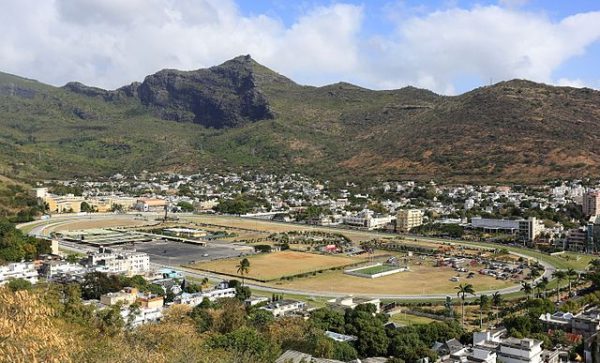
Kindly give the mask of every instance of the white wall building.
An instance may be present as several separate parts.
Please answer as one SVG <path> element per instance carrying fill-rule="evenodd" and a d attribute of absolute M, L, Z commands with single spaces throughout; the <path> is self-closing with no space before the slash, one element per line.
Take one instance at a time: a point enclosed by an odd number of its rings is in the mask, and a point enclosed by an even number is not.
<path fill-rule="evenodd" d="M 236 296 L 236 288 L 217 288 L 211 290 L 195 293 L 183 293 L 175 299 L 176 303 L 188 305 L 193 306 L 199 305 L 207 297 L 211 302 L 221 298 L 232 298 Z"/>
<path fill-rule="evenodd" d="M 281 300 L 272 302 L 267 305 L 259 308 L 270 312 L 276 317 L 283 316 L 302 311 L 306 307 L 305 303 L 301 301 L 283 299 L 285 300 Z"/>
<path fill-rule="evenodd" d="M 37 283 L 38 279 L 38 273 L 35 266 L 32 262 L 23 262 L 21 263 L 11 263 L 7 265 L 0 266 L 0 286 L 6 284 L 12 279 L 23 279 L 28 281 L 33 284 Z"/>
<path fill-rule="evenodd" d="M 542 342 L 534 339 L 524 339 L 508 338 L 503 340 L 500 344 L 499 350 L 497 354 L 499 361 L 506 363 L 521 363 L 525 362 L 532 363 L 542 363 L 542 350 L 541 346 Z"/>
<path fill-rule="evenodd" d="M 88 254 L 88 263 L 99 271 L 107 273 L 122 273 L 130 275 L 142 274 L 150 270 L 150 263 L 148 254 L 142 252 L 130 251 L 125 251 L 113 252 L 110 250 L 101 248 L 101 252 Z"/>
<path fill-rule="evenodd" d="M 423 218 L 424 214 L 422 210 L 416 209 L 409 209 L 407 210 L 402 210 L 398 211 L 396 221 L 396 226 L 398 231 L 403 232 L 409 232 L 413 228 L 423 225 Z"/>

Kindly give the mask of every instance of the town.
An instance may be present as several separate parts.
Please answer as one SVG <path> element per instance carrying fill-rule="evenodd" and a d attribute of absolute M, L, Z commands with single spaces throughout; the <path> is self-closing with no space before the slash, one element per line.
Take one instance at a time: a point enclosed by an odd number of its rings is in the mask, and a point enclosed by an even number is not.
<path fill-rule="evenodd" d="M 365 187 L 350 183 L 337 185 L 299 175 L 233 174 L 200 174 L 191 176 L 168 174 L 116 175 L 103 181 L 42 181 L 28 192 L 44 214 L 36 220 L 23 213 L 16 233 L 25 233 L 47 245 L 33 258 L 5 255 L 8 263 L 0 268 L 0 283 L 17 292 L 49 284 L 65 289 L 88 314 L 104 320 L 101 329 L 133 329 L 163 323 L 177 307 L 186 306 L 202 325 L 207 311 L 245 307 L 247 319 L 300 319 L 323 327 L 322 339 L 329 339 L 335 347 L 330 353 L 287 348 L 275 361 L 350 361 L 389 362 L 388 354 L 419 362 L 481 362 L 514 361 L 541 362 L 594 361 L 596 336 L 600 328 L 600 316 L 595 305 L 597 268 L 595 234 L 600 231 L 596 221 L 600 196 L 590 181 L 555 182 L 539 186 L 448 186 L 420 182 L 386 182 Z M 345 324 L 359 324 L 353 320 L 370 314 L 378 318 L 371 322 L 382 337 L 379 342 L 346 325 L 330 326 L 323 321 L 351 319 Z M 441 332 L 404 347 L 400 341 L 424 324 L 441 324 Z"/>

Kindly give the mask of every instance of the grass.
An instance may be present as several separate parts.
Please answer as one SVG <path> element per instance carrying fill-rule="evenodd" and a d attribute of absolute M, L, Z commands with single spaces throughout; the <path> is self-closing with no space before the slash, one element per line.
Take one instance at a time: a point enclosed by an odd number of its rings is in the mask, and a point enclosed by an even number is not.
<path fill-rule="evenodd" d="M 392 322 L 403 325 L 427 324 L 437 320 L 429 318 L 400 312 L 400 313 L 395 314 L 390 317 L 389 321 Z"/>
<path fill-rule="evenodd" d="M 367 279 L 345 274 L 341 271 L 330 271 L 300 279 L 295 279 L 291 281 L 278 281 L 270 283 L 271 286 L 308 291 L 346 294 L 377 295 L 417 295 L 440 294 L 446 293 L 450 295 L 455 295 L 455 287 L 459 284 L 449 279 L 457 274 L 451 267 L 434 267 L 431 263 L 422 265 L 410 265 L 410 271 L 381 277 L 374 279 Z M 475 291 L 486 291 L 500 289 L 516 285 L 510 281 L 497 280 L 491 277 L 477 274 L 471 279 L 466 279 L 466 273 L 461 273 L 461 282 L 466 281 L 474 286 Z"/>
<path fill-rule="evenodd" d="M 341 233 L 355 242 L 366 241 L 375 238 L 380 238 L 385 237 L 392 238 L 400 236 L 391 234 L 372 231 L 363 231 L 325 227 L 319 227 L 276 222 L 248 219 L 226 216 L 193 216 L 191 220 L 229 227 L 236 228 L 245 228 L 262 231 L 271 232 L 282 232 L 295 230 L 300 231 L 307 230 L 333 232 Z M 595 257 L 571 252 L 565 253 L 573 259 L 567 259 L 563 257 L 553 256 L 537 251 L 520 247 L 499 245 L 491 243 L 451 240 L 428 238 L 416 238 L 412 237 L 401 242 L 412 245 L 418 245 L 430 247 L 444 243 L 450 243 L 461 246 L 485 248 L 492 249 L 505 248 L 510 251 L 547 262 L 559 269 L 565 269 L 572 268 L 581 270 L 587 265 L 588 261 Z"/>
<path fill-rule="evenodd" d="M 382 265 L 372 266 L 357 270 L 353 271 L 359 273 L 369 275 L 373 275 L 384 272 L 398 269 L 400 267 L 396 266 L 384 265 L 386 264 Z"/>
<path fill-rule="evenodd" d="M 315 272 L 316 271 L 347 266 L 359 261 L 353 258 L 317 254 L 292 251 L 285 251 L 249 256 L 250 266 L 249 273 L 244 277 L 262 281 L 267 281 L 279 279 L 283 277 Z M 237 271 L 237 266 L 239 263 L 239 258 L 235 258 L 194 264 L 186 267 L 233 276 L 240 276 Z"/>

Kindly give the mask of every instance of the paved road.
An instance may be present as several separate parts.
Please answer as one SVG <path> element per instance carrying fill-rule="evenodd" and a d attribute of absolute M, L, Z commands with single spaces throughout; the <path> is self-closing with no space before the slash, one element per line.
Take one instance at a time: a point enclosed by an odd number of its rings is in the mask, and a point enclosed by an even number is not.
<path fill-rule="evenodd" d="M 311 297 L 339 297 L 348 295 L 361 296 L 385 299 L 408 300 L 444 299 L 448 295 L 454 296 L 454 293 L 436 294 L 398 295 L 399 294 L 358 294 L 352 291 L 334 293 L 334 292 L 321 291 L 299 290 L 266 286 L 247 281 L 245 284 L 253 289 L 271 293 L 290 294 Z M 158 251 L 153 248 L 148 249 L 152 261 L 151 265 L 155 268 L 160 268 L 165 267 L 182 271 L 185 277 L 198 278 L 208 278 L 212 281 L 220 281 L 225 277 L 201 271 L 195 271 L 181 268 L 179 264 L 189 262 L 186 252 L 182 252 L 183 256 L 175 257 L 161 256 L 161 246 Z M 18 228 L 33 224 L 40 223 L 33 228 L 29 234 L 37 236 L 47 236 L 49 232 L 47 230 L 76 220 L 95 219 L 133 218 L 136 215 L 130 214 L 120 215 L 110 214 L 105 215 L 65 216 L 55 217 L 42 223 L 38 221 L 19 225 Z M 544 277 L 551 279 L 553 273 L 556 269 L 546 261 L 542 261 L 527 255 L 515 252 L 510 253 L 525 258 L 536 260 L 545 268 L 544 274 L 534 281 L 538 281 Z M 490 295 L 496 292 L 503 294 L 515 293 L 520 291 L 522 285 L 516 285 L 503 289 L 478 292 L 478 295 Z M 85 253 L 91 249 L 74 243 L 61 241 L 60 245 L 64 248 L 78 252 Z M 192 217 L 192 215 L 180 215 L 183 217 Z M 181 258 L 187 259 L 182 263 Z M 452 241 L 459 244 L 461 241 Z M 141 252 L 143 249 L 136 246 Z M 202 248 L 197 246 L 190 246 L 196 248 Z M 207 259 L 212 259 L 209 255 Z M 327 228 L 333 230 L 336 228 Z"/>

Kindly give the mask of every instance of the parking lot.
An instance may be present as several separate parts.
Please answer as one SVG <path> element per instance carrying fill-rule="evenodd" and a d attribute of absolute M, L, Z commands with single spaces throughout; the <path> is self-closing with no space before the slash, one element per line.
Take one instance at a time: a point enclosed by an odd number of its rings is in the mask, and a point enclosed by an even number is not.
<path fill-rule="evenodd" d="M 232 257 L 239 256 L 241 252 L 234 249 L 228 246 L 220 246 L 212 244 L 205 247 L 184 243 L 169 241 L 155 240 L 150 242 L 136 243 L 134 246 L 137 251 L 144 252 L 148 254 L 152 263 L 174 266 L 184 264 L 202 261 L 206 261 L 228 257 Z"/>

